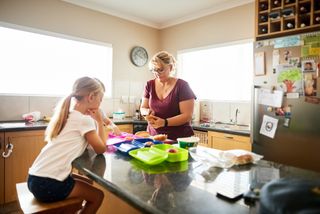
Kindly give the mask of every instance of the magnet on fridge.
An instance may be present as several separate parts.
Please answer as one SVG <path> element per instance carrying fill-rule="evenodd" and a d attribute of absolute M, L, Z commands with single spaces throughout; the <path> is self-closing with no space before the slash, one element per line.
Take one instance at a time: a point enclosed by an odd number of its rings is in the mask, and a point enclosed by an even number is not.
<path fill-rule="evenodd" d="M 285 112 L 285 118 L 291 118 L 291 112 Z"/>
<path fill-rule="evenodd" d="M 284 118 L 284 122 L 283 126 L 288 128 L 290 125 L 290 120 L 292 120 L 288 117 L 286 117 Z"/>
<path fill-rule="evenodd" d="M 274 111 L 273 110 L 273 109 L 270 105 L 268 108 L 267 106 L 267 111 L 270 112 Z"/>

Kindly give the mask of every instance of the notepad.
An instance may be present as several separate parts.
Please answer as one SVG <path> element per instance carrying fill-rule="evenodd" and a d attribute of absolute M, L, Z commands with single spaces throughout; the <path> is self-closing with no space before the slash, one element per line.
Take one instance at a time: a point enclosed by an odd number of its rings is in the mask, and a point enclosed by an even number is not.
<path fill-rule="evenodd" d="M 250 171 L 239 172 L 231 171 L 225 171 L 219 175 L 215 183 L 216 185 L 217 196 L 222 196 L 233 200 L 241 198 L 242 195 L 247 191 L 248 191 L 250 182 Z"/>

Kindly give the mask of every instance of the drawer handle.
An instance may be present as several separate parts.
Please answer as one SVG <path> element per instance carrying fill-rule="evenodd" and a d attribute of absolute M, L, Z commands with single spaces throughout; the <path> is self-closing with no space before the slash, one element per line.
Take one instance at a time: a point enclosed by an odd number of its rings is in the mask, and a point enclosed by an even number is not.
<path fill-rule="evenodd" d="M 2 153 L 2 157 L 4 158 L 8 158 L 11 154 L 13 150 L 13 146 L 14 148 L 13 144 L 10 143 L 6 145 L 7 153 L 5 152 Z"/>
<path fill-rule="evenodd" d="M 231 136 L 227 136 L 225 135 L 224 137 L 229 139 L 233 139 L 233 137 Z"/>

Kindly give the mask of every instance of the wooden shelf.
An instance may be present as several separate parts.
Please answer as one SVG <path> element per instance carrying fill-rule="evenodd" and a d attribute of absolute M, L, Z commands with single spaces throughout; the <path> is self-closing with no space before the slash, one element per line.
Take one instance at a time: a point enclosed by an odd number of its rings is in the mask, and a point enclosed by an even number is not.
<path fill-rule="evenodd" d="M 256 0 L 256 40 L 260 40 L 265 39 L 301 33 L 305 33 L 320 30 L 320 22 L 317 17 L 320 16 L 320 0 L 292 0 L 286 4 L 287 0 L 278 0 L 278 5 L 273 4 L 275 0 Z M 272 17 L 276 17 L 279 13 L 281 18 L 272 20 Z M 282 15 L 284 11 L 287 16 Z"/>

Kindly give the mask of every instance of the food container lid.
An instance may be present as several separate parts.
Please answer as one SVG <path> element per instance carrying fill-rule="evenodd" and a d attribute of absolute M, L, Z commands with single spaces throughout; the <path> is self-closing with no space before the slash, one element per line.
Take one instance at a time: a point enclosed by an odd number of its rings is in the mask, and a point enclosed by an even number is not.
<path fill-rule="evenodd" d="M 132 150 L 129 153 L 129 155 L 149 165 L 155 165 L 160 163 L 167 159 L 168 155 L 169 154 L 159 149 L 152 147 L 150 148 L 143 148 Z"/>

